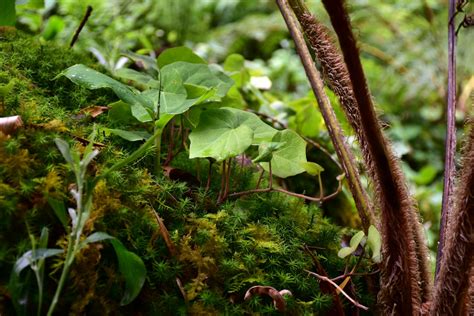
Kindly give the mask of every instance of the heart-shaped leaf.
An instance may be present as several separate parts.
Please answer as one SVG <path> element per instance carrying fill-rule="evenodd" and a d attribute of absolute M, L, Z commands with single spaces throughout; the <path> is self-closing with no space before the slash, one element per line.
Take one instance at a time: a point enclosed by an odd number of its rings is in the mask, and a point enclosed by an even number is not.
<path fill-rule="evenodd" d="M 190 48 L 182 46 L 178 47 L 170 48 L 162 52 L 157 59 L 157 64 L 160 69 L 167 65 L 175 62 L 182 61 L 190 63 L 199 64 L 207 64 L 207 62 L 199 56 L 193 52 Z"/>
<path fill-rule="evenodd" d="M 189 137 L 191 142 L 190 149 L 190 158 L 200 158 L 209 157 L 221 161 L 230 157 L 234 157 L 243 152 L 252 144 L 253 136 L 253 132 L 251 128 L 244 124 L 238 115 L 228 109 L 213 109 L 202 112 L 198 126 L 193 130 Z"/>
<path fill-rule="evenodd" d="M 256 158 L 251 161 L 255 163 L 264 162 L 270 162 L 273 157 L 273 152 L 274 152 L 279 149 L 285 145 L 285 143 L 269 142 L 270 143 L 264 142 L 262 142 L 259 147 L 259 154 Z"/>
<path fill-rule="evenodd" d="M 215 89 L 215 100 L 217 100 L 225 95 L 229 89 L 234 84 L 233 80 L 214 67 L 206 64 L 198 64 L 180 61 L 169 64 L 162 68 L 162 77 L 169 71 L 173 70 L 177 72 L 181 78 L 182 81 L 185 86 L 190 86 L 201 87 L 205 91 L 212 89 Z M 162 82 L 166 83 L 166 79 Z"/>
<path fill-rule="evenodd" d="M 301 164 L 307 162 L 306 153 L 306 141 L 293 131 L 289 130 L 283 130 L 276 133 L 271 142 L 284 143 L 286 144 L 273 153 L 273 157 L 271 161 L 272 167 L 272 173 L 280 178 L 284 178 L 296 175 L 305 171 Z M 267 172 L 269 169 L 268 163 L 261 163 L 262 166 Z M 260 147 L 259 152 L 260 154 Z"/>
<path fill-rule="evenodd" d="M 324 169 L 324 168 L 318 164 L 313 162 L 304 162 L 300 164 L 305 170 L 307 173 L 313 176 L 317 176 L 318 175 L 325 170 Z"/>
<path fill-rule="evenodd" d="M 254 134 L 253 144 L 258 145 L 263 142 L 271 142 L 274 136 L 277 134 L 278 130 L 270 126 L 262 121 L 256 114 L 233 108 L 224 107 L 223 109 L 229 110 L 233 113 L 238 116 L 239 120 L 242 124 L 246 125 L 252 129 Z"/>

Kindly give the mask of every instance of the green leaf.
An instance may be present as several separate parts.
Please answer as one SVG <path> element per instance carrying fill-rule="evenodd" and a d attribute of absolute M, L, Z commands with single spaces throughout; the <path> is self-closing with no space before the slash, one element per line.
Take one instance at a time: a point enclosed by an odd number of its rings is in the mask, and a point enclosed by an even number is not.
<path fill-rule="evenodd" d="M 223 109 L 230 111 L 238 116 L 241 123 L 249 127 L 253 130 L 254 135 L 253 144 L 258 145 L 263 142 L 271 142 L 273 138 L 278 132 L 278 131 L 261 120 L 256 114 L 233 108 L 224 107 Z"/>
<path fill-rule="evenodd" d="M 54 15 L 48 19 L 48 20 L 45 27 L 44 28 L 42 33 L 42 37 L 47 40 L 51 40 L 53 39 L 64 29 L 65 25 L 64 21 L 61 17 Z"/>
<path fill-rule="evenodd" d="M 14 26 L 16 22 L 15 0 L 3 0 L 1 1 L 0 20 L 0 26 Z"/>
<path fill-rule="evenodd" d="M 126 68 L 120 68 L 114 72 L 114 75 L 119 78 L 135 82 L 140 84 L 146 87 L 151 85 L 155 87 L 158 83 L 158 81 L 156 80 L 151 76 L 143 72 L 140 72 L 132 69 Z"/>
<path fill-rule="evenodd" d="M 338 253 L 338 257 L 343 258 L 344 258 L 351 254 L 356 250 L 349 247 L 344 247 L 340 249 Z"/>
<path fill-rule="evenodd" d="M 301 165 L 305 170 L 306 172 L 312 176 L 316 176 L 320 174 L 320 173 L 324 171 L 324 168 L 318 164 L 313 162 L 302 162 Z"/>
<path fill-rule="evenodd" d="M 75 170 L 76 166 L 76 162 L 73 158 L 70 149 L 69 144 L 65 141 L 61 139 L 57 138 L 54 140 L 57 146 L 65 160 L 67 161 L 73 170 Z"/>
<path fill-rule="evenodd" d="M 365 236 L 364 232 L 362 231 L 360 231 L 352 237 L 350 241 L 350 246 L 348 247 L 344 247 L 338 252 L 338 256 L 341 258 L 344 258 L 352 253 L 357 250 L 357 248 Z"/>
<path fill-rule="evenodd" d="M 143 55 L 132 52 L 127 52 L 123 54 L 123 55 L 129 58 L 138 64 L 139 64 L 150 74 L 154 77 L 156 77 L 158 73 L 158 68 L 156 64 L 156 59 L 146 55 Z"/>
<path fill-rule="evenodd" d="M 229 72 L 240 71 L 244 66 L 245 60 L 243 56 L 239 54 L 230 54 L 225 60 L 223 66 L 224 70 Z"/>
<path fill-rule="evenodd" d="M 224 70 L 229 73 L 231 78 L 233 79 L 236 84 L 236 88 L 239 88 L 250 81 L 250 75 L 245 66 L 245 60 L 243 56 L 239 54 L 230 54 L 226 59 L 223 65 Z"/>
<path fill-rule="evenodd" d="M 437 168 L 436 168 L 432 165 L 425 165 L 414 177 L 414 181 L 419 185 L 426 185 L 432 182 L 436 176 L 438 172 Z"/>
<path fill-rule="evenodd" d="M 19 275 L 21 272 L 23 270 L 34 262 L 38 260 L 43 259 L 63 253 L 64 251 L 63 249 L 47 248 L 39 248 L 34 251 L 30 250 L 24 253 L 15 263 L 13 270 L 15 274 Z"/>
<path fill-rule="evenodd" d="M 289 107 L 296 112 L 295 116 L 292 116 L 289 122 L 289 127 L 297 132 L 301 135 L 309 137 L 315 137 L 319 135 L 321 129 L 324 129 L 324 122 L 322 116 L 320 112 L 317 108 L 316 101 L 313 97 L 306 97 L 289 103 Z"/>
<path fill-rule="evenodd" d="M 125 291 L 121 301 L 121 306 L 126 305 L 133 301 L 137 297 L 141 290 L 145 281 L 146 273 L 146 268 L 141 258 L 134 253 L 127 250 L 119 240 L 115 239 L 109 239 L 115 250 L 118 259 L 119 265 L 119 269 L 124 278 L 125 282 Z"/>
<path fill-rule="evenodd" d="M 85 240 L 81 242 L 81 248 L 85 247 L 88 244 L 107 240 L 111 243 L 116 253 L 119 265 L 119 269 L 125 281 L 125 290 L 121 302 L 121 306 L 126 305 L 133 301 L 142 289 L 146 275 L 146 268 L 141 258 L 134 253 L 127 250 L 119 240 L 104 232 L 95 232 L 88 236 Z"/>
<path fill-rule="evenodd" d="M 168 49 L 162 52 L 157 59 L 157 64 L 160 69 L 167 65 L 175 62 L 182 61 L 190 63 L 199 64 L 207 64 L 207 62 L 199 56 L 193 52 L 190 48 L 182 46 Z"/>
<path fill-rule="evenodd" d="M 216 97 L 219 98 L 225 96 L 230 87 L 234 84 L 233 80 L 214 67 L 206 64 L 197 64 L 179 61 L 168 65 L 162 68 L 162 77 L 167 72 L 172 70 L 178 73 L 184 85 L 202 87 L 206 91 L 215 88 L 216 90 Z M 166 84 L 166 80 L 162 81 Z"/>
<path fill-rule="evenodd" d="M 48 197 L 47 202 L 48 200 L 48 203 L 51 207 L 63 226 L 66 230 L 67 232 L 69 229 L 68 222 L 68 218 L 67 214 L 66 207 L 63 201 L 61 201 Z"/>
<path fill-rule="evenodd" d="M 273 157 L 271 161 L 272 167 L 272 173 L 280 178 L 284 178 L 296 175 L 305 171 L 301 164 L 307 162 L 306 153 L 306 141 L 293 131 L 289 130 L 285 130 L 283 131 L 278 131 L 273 138 L 272 142 L 286 143 L 281 148 L 273 153 Z M 268 163 L 261 163 L 261 166 L 268 172 Z M 260 154 L 260 147 L 259 152 Z"/>
<path fill-rule="evenodd" d="M 186 111 L 192 106 L 193 102 L 186 102 L 187 97 L 187 93 L 183 83 L 183 81 L 178 71 L 179 70 L 169 67 L 162 70 L 161 75 L 161 79 L 163 83 L 162 88 L 160 99 L 160 113 L 167 114 L 178 114 L 182 113 Z"/>
<path fill-rule="evenodd" d="M 132 114 L 131 107 L 130 105 L 120 100 L 116 102 L 109 104 L 108 119 L 114 122 L 122 124 L 126 124 L 137 123 L 138 121 Z"/>
<path fill-rule="evenodd" d="M 269 142 L 262 142 L 259 147 L 259 151 L 260 153 L 256 158 L 251 161 L 255 163 L 264 162 L 270 162 L 273 157 L 273 152 L 274 152 L 279 149 L 285 145 L 285 143 Z"/>
<path fill-rule="evenodd" d="M 380 263 L 381 261 L 381 236 L 377 229 L 372 225 L 369 226 L 367 240 L 367 245 L 372 252 L 372 260 L 376 263 Z"/>
<path fill-rule="evenodd" d="M 214 110 L 207 110 L 201 114 L 200 121 L 198 125 L 192 132 L 189 137 L 191 142 L 190 149 L 190 158 L 199 158 L 210 157 L 219 161 L 236 156 L 244 151 L 252 144 L 253 136 L 253 132 L 251 128 L 244 124 L 240 116 L 228 109 L 218 109 Z"/>
<path fill-rule="evenodd" d="M 61 76 L 65 76 L 75 83 L 90 89 L 108 88 L 112 89 L 119 98 L 130 105 L 133 116 L 141 122 L 145 122 L 153 120 L 150 114 L 151 109 L 148 100 L 141 95 L 136 91 L 114 79 L 106 75 L 96 71 L 86 66 L 78 64 L 68 68 L 58 75 L 57 77 Z"/>
<path fill-rule="evenodd" d="M 106 240 L 110 240 L 116 238 L 111 236 L 106 233 L 102 232 L 94 232 L 85 239 L 86 240 L 81 241 L 80 246 L 79 248 L 81 249 L 88 245 L 88 244 L 102 241 Z"/>
<path fill-rule="evenodd" d="M 350 241 L 350 247 L 354 249 L 354 250 L 358 247 L 365 235 L 363 231 L 360 231 L 352 237 Z"/>
<path fill-rule="evenodd" d="M 114 129 L 104 128 L 103 130 L 105 131 L 106 135 L 109 134 L 113 134 L 118 136 L 129 141 L 140 141 L 148 139 L 151 135 L 148 132 L 144 131 L 130 131 L 118 129 Z"/>

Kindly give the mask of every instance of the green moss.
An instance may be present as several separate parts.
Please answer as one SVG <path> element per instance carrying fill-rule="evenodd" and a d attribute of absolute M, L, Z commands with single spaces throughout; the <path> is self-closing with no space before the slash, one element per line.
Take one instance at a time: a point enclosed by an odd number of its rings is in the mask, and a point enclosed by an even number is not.
<path fill-rule="evenodd" d="M 120 306 L 123 282 L 118 272 L 116 257 L 110 246 L 96 244 L 85 249 L 78 257 L 70 273 L 68 285 L 61 300 L 58 312 L 72 311 L 77 314 L 95 315 L 99 310 L 102 314 L 127 315 L 138 312 L 147 315 L 183 315 L 190 313 L 237 315 L 262 313 L 277 314 L 270 299 L 255 297 L 248 301 L 243 300 L 246 290 L 253 285 L 270 285 L 280 290 L 286 288 L 294 294 L 288 301 L 288 313 L 297 315 L 322 313 L 332 305 L 331 297 L 323 294 L 316 279 L 307 275 L 305 269 L 314 270 L 313 260 L 303 249 L 304 244 L 317 249 L 317 257 L 330 276 L 343 274 L 345 262 L 337 257 L 341 229 L 324 217 L 317 206 L 279 193 L 245 196 L 236 200 L 230 199 L 221 205 L 215 205 L 221 179 L 216 165 L 213 169 L 211 190 L 206 193 L 203 187 L 207 180 L 208 160 L 189 160 L 186 153 L 180 153 L 173 162 L 173 167 L 184 170 L 197 180 L 197 184 L 184 178 L 173 181 L 165 177 L 153 177 L 148 170 L 153 164 L 152 156 L 147 154 L 139 161 L 109 175 L 106 180 L 99 183 L 94 192 L 93 211 L 85 232 L 104 231 L 117 238 L 144 260 L 148 273 L 144 288 L 137 299 L 128 306 Z M 0 99 L 1 115 L 21 115 L 26 125 L 12 136 L 0 136 L 0 283 L 6 285 L 14 260 L 30 247 L 28 232 L 38 237 L 43 226 L 51 229 L 49 247 L 64 247 L 65 231 L 48 202 L 49 197 L 61 201 L 68 207 L 73 207 L 69 192 L 73 178 L 53 141 L 59 135 L 81 151 L 83 144 L 73 140 L 74 136 L 86 137 L 92 130 L 92 121 L 77 119 L 77 110 L 90 105 L 106 105 L 115 98 L 106 91 L 83 89 L 64 79 L 52 80 L 62 69 L 79 62 L 90 64 L 90 60 L 71 51 L 12 31 L 0 31 L 0 82 L 2 86 L 14 82 L 12 90 Z M 93 177 L 116 161 L 128 155 L 137 145 L 114 138 L 106 139 L 100 136 L 99 141 L 106 143 L 98 158 L 90 165 L 89 176 Z M 232 177 L 232 191 L 240 191 L 254 187 L 258 176 L 252 168 L 241 168 L 235 162 Z M 48 259 L 45 301 L 49 302 L 52 296 L 62 258 Z M 154 212 L 164 219 L 177 253 L 172 256 L 162 237 Z M 32 277 L 28 282 L 32 292 L 29 312 L 34 314 L 36 285 Z M 372 304 L 374 299 L 360 292 L 360 303 Z M 187 305 L 177 284 L 178 277 L 188 300 Z M 6 314 L 12 313 L 11 303 L 5 298 Z M 108 122 L 99 117 L 94 123 L 108 127 Z M 365 289 L 365 283 L 356 278 L 357 289 Z M 368 263 L 364 261 L 360 269 L 369 270 Z"/>

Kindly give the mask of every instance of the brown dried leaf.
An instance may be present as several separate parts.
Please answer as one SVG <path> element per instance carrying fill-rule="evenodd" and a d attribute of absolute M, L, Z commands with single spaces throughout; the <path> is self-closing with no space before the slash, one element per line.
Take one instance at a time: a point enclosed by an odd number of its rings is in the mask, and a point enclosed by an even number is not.
<path fill-rule="evenodd" d="M 81 114 L 86 114 L 94 118 L 105 112 L 106 112 L 111 108 L 107 106 L 91 106 L 83 109 L 78 113 Z"/>

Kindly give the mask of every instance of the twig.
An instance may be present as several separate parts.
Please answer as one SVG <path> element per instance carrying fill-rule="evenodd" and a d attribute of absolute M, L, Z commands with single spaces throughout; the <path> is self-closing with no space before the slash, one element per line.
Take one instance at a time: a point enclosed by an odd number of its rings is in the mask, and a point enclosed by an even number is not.
<path fill-rule="evenodd" d="M 331 294 L 333 297 L 333 307 L 330 314 L 340 315 L 344 315 L 343 307 L 340 299 L 336 289 L 324 283 L 320 284 L 320 289 L 323 294 Z M 312 259 L 313 263 L 316 268 L 316 270 L 320 275 L 327 276 L 327 273 L 322 265 L 307 245 L 303 245 L 303 249 Z"/>
<path fill-rule="evenodd" d="M 342 188 L 342 183 L 340 180 L 339 183 L 338 187 L 335 192 L 332 193 L 328 195 L 321 198 L 312 197 L 306 195 L 293 192 L 280 188 L 270 188 L 270 187 L 263 189 L 255 189 L 229 194 L 228 197 L 236 197 L 253 194 L 256 193 L 279 192 L 292 196 L 316 202 L 323 202 L 328 200 L 334 197 L 341 192 Z"/>
<path fill-rule="evenodd" d="M 323 276 L 320 275 L 314 272 L 312 272 L 308 270 L 303 270 L 306 272 L 316 277 L 321 280 L 325 281 L 331 284 L 332 285 L 338 290 L 355 306 L 359 308 L 364 310 L 368 310 L 369 308 L 359 303 L 353 299 L 347 294 L 345 293 L 343 289 L 340 288 L 337 284 L 327 277 Z"/>
<path fill-rule="evenodd" d="M 78 39 L 80 33 L 87 22 L 91 14 L 93 9 L 92 6 L 88 5 L 85 14 L 82 20 L 81 21 L 79 26 L 75 32 L 69 46 L 70 50 L 74 45 L 75 43 Z"/>
<path fill-rule="evenodd" d="M 154 208 L 151 208 L 155 217 L 156 220 L 159 226 L 160 233 L 166 245 L 171 256 L 176 256 L 176 250 L 174 245 L 169 234 L 169 232 L 166 227 L 163 221 Z"/>
<path fill-rule="evenodd" d="M 445 232 L 449 216 L 452 207 L 451 200 L 452 193 L 454 189 L 453 184 L 456 170 L 455 167 L 456 140 L 455 114 L 456 92 L 456 38 L 454 28 L 454 17 L 456 13 L 456 0 L 449 0 L 449 16 L 450 18 L 448 28 L 448 85 L 447 108 L 447 126 L 445 148 L 445 161 L 444 184 L 442 203 L 440 227 L 440 235 L 437 255 L 435 275 L 435 283 L 437 282 L 440 265 L 443 255 L 445 240 Z"/>
<path fill-rule="evenodd" d="M 330 279 L 334 282 L 347 277 L 356 276 L 363 276 L 374 275 L 380 272 L 380 269 L 378 269 L 372 272 L 364 273 L 351 273 L 353 272 L 343 274 L 343 275 Z"/>

